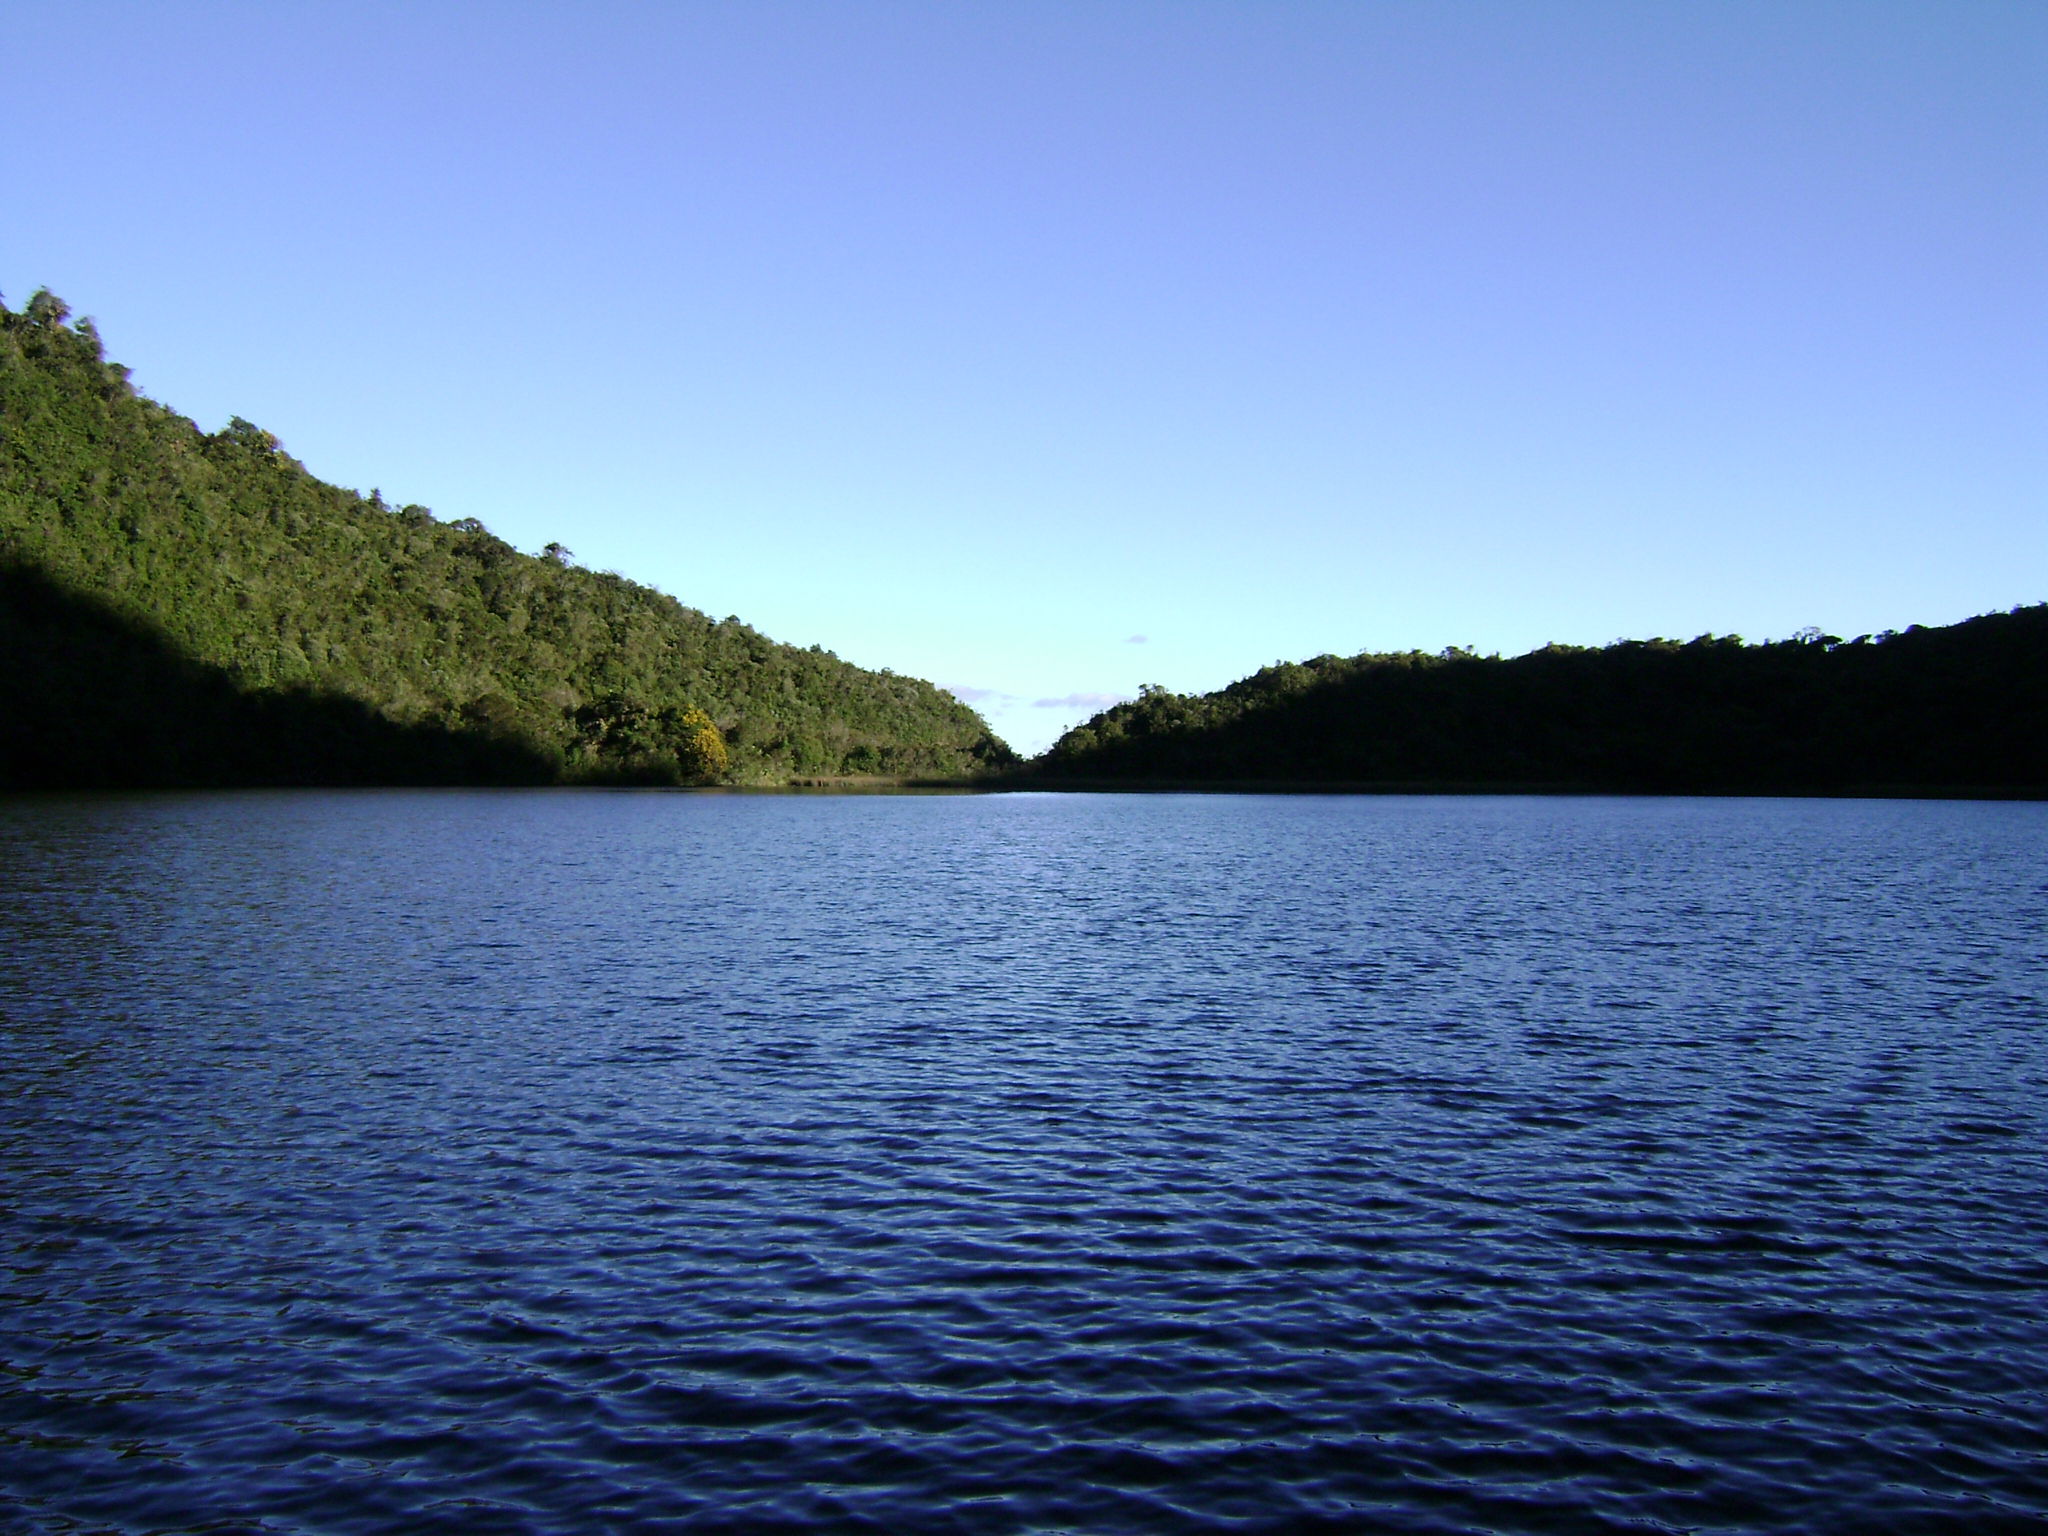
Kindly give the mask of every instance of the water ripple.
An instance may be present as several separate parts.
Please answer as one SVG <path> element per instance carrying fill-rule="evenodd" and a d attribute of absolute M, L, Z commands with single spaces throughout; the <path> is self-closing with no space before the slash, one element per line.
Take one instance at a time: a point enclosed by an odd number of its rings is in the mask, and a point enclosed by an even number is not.
<path fill-rule="evenodd" d="M 2033 1531 L 2048 1528 L 2048 1205 L 2043 1205 L 2048 811 L 2027 805 L 1082 797 L 759 799 L 687 795 L 479 793 L 0 800 L 0 1525 L 45 1532 L 729 1531 Z"/>

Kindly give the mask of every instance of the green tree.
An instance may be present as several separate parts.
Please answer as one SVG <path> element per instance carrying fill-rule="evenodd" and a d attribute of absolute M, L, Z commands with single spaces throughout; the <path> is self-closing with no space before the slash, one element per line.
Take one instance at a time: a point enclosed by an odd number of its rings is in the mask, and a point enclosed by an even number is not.
<path fill-rule="evenodd" d="M 437 731 L 491 750 L 453 751 L 420 770 L 334 756 L 337 783 L 385 772 L 443 781 L 506 772 L 530 782 L 538 764 L 570 781 L 669 783 L 719 778 L 768 783 L 791 774 L 844 773 L 851 753 L 870 746 L 893 770 L 965 778 L 1015 761 L 974 711 L 924 681 L 854 668 L 826 651 L 780 646 L 734 618 L 722 622 L 615 574 L 581 569 L 563 546 L 525 556 L 473 518 L 443 524 L 425 507 L 323 484 L 285 453 L 274 436 L 239 416 L 213 434 L 134 391 L 122 366 L 105 362 L 96 333 L 45 290 L 18 314 L 0 304 L 0 561 L 103 605 L 110 620 L 132 621 L 176 655 L 253 695 L 292 689 L 349 702 L 327 716 L 333 740 L 355 729 L 429 753 Z M 7 661 L 54 677 L 66 664 L 46 642 Z M 132 713 L 133 689 L 81 695 L 80 708 Z M 293 782 L 318 782 L 317 752 L 293 754 Z M 133 783 L 157 772 L 136 756 Z M 694 707 L 711 729 L 679 722 Z"/>

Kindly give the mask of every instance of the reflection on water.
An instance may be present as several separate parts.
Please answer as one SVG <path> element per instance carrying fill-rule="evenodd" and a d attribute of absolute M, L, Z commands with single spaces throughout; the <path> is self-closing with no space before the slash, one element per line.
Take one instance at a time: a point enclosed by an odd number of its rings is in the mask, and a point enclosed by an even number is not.
<path fill-rule="evenodd" d="M 52 1531 L 1393 1530 L 2037 1530 L 2048 1517 L 2047 1167 L 2048 806 L 1920 803 L 1026 796 L 815 799 L 640 793 L 401 793 L 0 800 L 0 1526 Z"/>

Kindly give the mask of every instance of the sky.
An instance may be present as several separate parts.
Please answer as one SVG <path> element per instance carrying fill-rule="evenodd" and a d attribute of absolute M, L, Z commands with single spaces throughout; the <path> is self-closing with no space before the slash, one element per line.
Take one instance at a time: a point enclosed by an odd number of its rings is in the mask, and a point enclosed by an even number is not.
<path fill-rule="evenodd" d="M 1128 0 L 766 0 L 528 4 L 12 0 L 0 14 L 0 291 L 14 308 L 45 285 L 92 318 L 142 391 L 213 429 L 249 417 L 323 479 L 482 523 L 526 551 L 548 544 L 789 642 L 949 686 L 1026 753 L 1142 684 L 1206 691 L 1283 658 L 1465 646 L 1487 653 L 1655 636 L 1864 634 L 2048 600 L 2048 5 L 2035 0 L 1627 0 Z"/>

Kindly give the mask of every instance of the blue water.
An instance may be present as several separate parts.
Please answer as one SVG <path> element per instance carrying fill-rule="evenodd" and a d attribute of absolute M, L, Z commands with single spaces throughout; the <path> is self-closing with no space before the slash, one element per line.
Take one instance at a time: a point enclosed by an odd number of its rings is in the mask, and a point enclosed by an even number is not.
<path fill-rule="evenodd" d="M 1294 797 L 756 797 L 630 792 L 383 793 L 0 799 L 0 1529 L 40 1532 L 2044 1531 L 2048 1509 L 2048 806 L 1958 803 Z"/>

